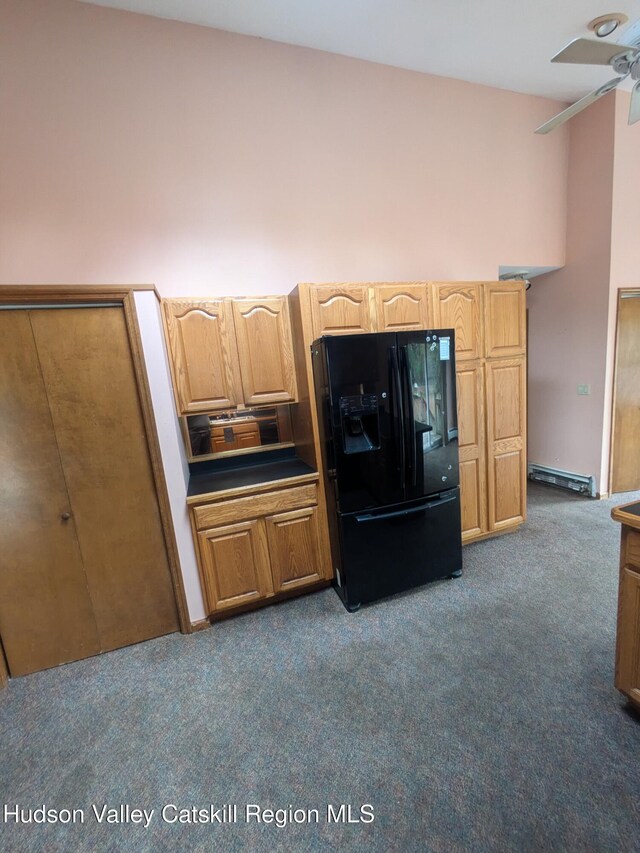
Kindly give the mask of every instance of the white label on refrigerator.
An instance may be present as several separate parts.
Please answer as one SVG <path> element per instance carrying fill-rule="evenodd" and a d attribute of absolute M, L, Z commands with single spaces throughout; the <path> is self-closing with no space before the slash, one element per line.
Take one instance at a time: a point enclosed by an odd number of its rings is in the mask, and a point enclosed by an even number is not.
<path fill-rule="evenodd" d="M 450 337 L 441 337 L 439 341 L 440 353 L 440 360 L 450 360 Z"/>

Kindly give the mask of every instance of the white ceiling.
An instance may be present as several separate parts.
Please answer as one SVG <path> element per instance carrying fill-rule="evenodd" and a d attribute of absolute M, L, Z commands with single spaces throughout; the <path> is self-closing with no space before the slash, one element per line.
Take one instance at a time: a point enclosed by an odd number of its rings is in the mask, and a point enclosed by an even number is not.
<path fill-rule="evenodd" d="M 573 100 L 615 76 L 608 68 L 550 64 L 550 58 L 574 37 L 591 35 L 585 26 L 592 18 L 611 11 L 626 12 L 631 24 L 640 17 L 640 0 L 456 0 L 81 0 L 87 2 L 227 30 L 443 76 L 452 77 L 516 91 Z M 622 41 L 620 30 L 606 41 Z"/>

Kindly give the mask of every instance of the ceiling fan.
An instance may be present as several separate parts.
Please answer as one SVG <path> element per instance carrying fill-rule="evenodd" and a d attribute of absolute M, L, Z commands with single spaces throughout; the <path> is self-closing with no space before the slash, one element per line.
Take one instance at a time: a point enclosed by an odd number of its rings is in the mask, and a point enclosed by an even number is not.
<path fill-rule="evenodd" d="M 636 81 L 632 91 L 628 123 L 632 124 L 640 120 L 640 46 L 627 46 L 618 44 L 597 42 L 591 39 L 577 38 L 571 42 L 553 58 L 551 62 L 597 65 L 611 65 L 615 71 L 619 75 L 580 99 L 572 105 L 536 129 L 535 133 L 546 134 L 560 125 L 618 86 L 621 82 L 629 77 Z"/>

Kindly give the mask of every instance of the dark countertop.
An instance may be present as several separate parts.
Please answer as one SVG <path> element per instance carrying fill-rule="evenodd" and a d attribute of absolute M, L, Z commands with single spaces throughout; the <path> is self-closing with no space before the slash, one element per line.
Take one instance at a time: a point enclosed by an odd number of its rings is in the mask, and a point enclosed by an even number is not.
<path fill-rule="evenodd" d="M 640 502 L 634 502 L 619 506 L 612 509 L 611 514 L 612 518 L 617 521 L 640 530 Z"/>
<path fill-rule="evenodd" d="M 312 467 L 296 457 L 271 462 L 261 463 L 218 471 L 199 474 L 193 472 L 190 477 L 187 494 L 187 498 L 193 498 L 211 493 L 247 487 L 316 473 Z"/>

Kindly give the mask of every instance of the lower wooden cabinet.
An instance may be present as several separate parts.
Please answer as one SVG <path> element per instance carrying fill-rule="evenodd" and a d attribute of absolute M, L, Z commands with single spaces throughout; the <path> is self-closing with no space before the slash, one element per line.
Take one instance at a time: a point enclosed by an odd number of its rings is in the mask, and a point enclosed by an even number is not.
<path fill-rule="evenodd" d="M 488 506 L 489 531 L 498 531 L 522 523 L 526 516 L 526 373 L 525 358 L 495 359 L 486 361 L 487 441 Z"/>
<path fill-rule="evenodd" d="M 331 577 L 332 572 L 327 539 L 323 532 L 320 510 L 317 503 L 317 483 L 310 484 L 208 502 L 204 501 L 190 508 L 203 588 L 209 614 L 261 601 L 282 593 L 312 585 Z"/>
<path fill-rule="evenodd" d="M 617 648 L 615 682 L 617 688 L 631 698 L 637 704 L 640 700 L 640 567 L 626 565 L 621 568 L 619 583 L 619 601 L 617 635 Z"/>
<path fill-rule="evenodd" d="M 487 532 L 486 472 L 484 382 L 483 364 L 479 361 L 473 362 L 461 362 L 456 369 L 457 387 L 458 430 L 461 504 L 462 538 L 464 542 Z"/>
<path fill-rule="evenodd" d="M 633 503 L 614 508 L 611 513 L 614 520 L 622 522 L 618 603 L 615 673 L 615 686 L 640 710 L 640 516 L 636 515 L 638 503 Z M 630 507 L 634 512 L 627 512 Z"/>
<path fill-rule="evenodd" d="M 207 530 L 198 534 L 202 573 L 207 601 L 211 610 L 215 611 L 242 605 L 273 594 L 273 587 L 265 529 L 262 521 L 254 520 Z"/>
<path fill-rule="evenodd" d="M 276 593 L 322 580 L 322 569 L 318 522 L 318 507 L 310 507 L 267 517 L 266 522 L 274 588 Z"/>

